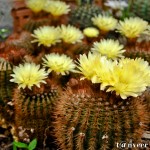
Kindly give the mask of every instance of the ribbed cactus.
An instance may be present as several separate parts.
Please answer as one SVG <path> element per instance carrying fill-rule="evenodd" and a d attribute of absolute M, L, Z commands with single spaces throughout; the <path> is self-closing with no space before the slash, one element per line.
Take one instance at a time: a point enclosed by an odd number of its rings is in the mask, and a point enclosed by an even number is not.
<path fill-rule="evenodd" d="M 54 125 L 55 131 L 55 136 L 57 137 L 57 141 L 60 147 L 60 149 L 65 150 L 103 150 L 110 149 L 112 150 L 117 149 L 117 143 L 123 141 L 130 142 L 131 140 L 137 144 L 140 140 L 141 136 L 148 122 L 148 111 L 145 106 L 143 97 L 131 98 L 132 97 L 123 100 L 112 93 L 109 94 L 103 91 L 99 92 L 99 85 L 98 87 L 91 85 L 86 81 L 75 81 L 73 86 L 69 85 L 68 89 L 60 96 L 59 101 L 56 106 L 55 112 L 54 110 L 55 116 L 55 121 Z"/>
<path fill-rule="evenodd" d="M 91 4 L 92 4 L 94 0 L 76 0 L 78 5 Z"/>
<path fill-rule="evenodd" d="M 10 75 L 12 72 L 12 66 L 8 63 L 10 62 L 8 62 L 2 58 L 0 58 L 0 84 L 1 82 L 0 87 L 0 101 L 4 101 L 4 99 L 9 99 L 9 101 L 12 97 L 12 93 L 13 85 L 9 80 L 10 80 Z"/>
<path fill-rule="evenodd" d="M 21 141 L 25 142 L 29 142 L 31 139 L 36 138 L 38 139 L 38 144 L 43 147 L 43 143 L 46 137 L 46 131 L 49 127 L 51 122 L 51 115 L 53 108 L 54 103 L 58 96 L 58 92 L 57 89 L 48 89 L 44 92 L 37 92 L 37 91 L 33 94 L 31 90 L 31 94 L 27 93 L 26 92 L 22 90 L 16 89 L 14 93 L 13 101 L 14 101 L 15 114 L 14 133 L 13 132 L 14 137 Z"/>
<path fill-rule="evenodd" d="M 133 58 L 134 59 L 138 57 L 140 57 L 144 59 L 146 61 L 150 63 L 150 52 L 144 51 L 142 51 L 138 50 L 140 51 L 136 50 L 129 50 L 131 51 L 127 51 L 124 53 L 125 57 Z"/>
<path fill-rule="evenodd" d="M 149 87 L 145 93 L 145 97 L 147 104 L 148 110 L 150 110 L 150 89 Z M 149 115 L 149 117 L 150 117 L 150 116 Z M 150 129 L 150 126 L 149 127 Z"/>
<path fill-rule="evenodd" d="M 150 16 L 149 18 L 150 14 L 150 5 L 149 0 L 134 0 L 131 7 L 132 7 L 132 12 L 136 15 L 144 19 L 145 20 L 150 21 Z"/>
<path fill-rule="evenodd" d="M 88 27 L 93 26 L 93 24 L 91 20 L 92 17 L 101 13 L 101 11 L 100 7 L 99 7 L 95 5 L 91 5 L 85 4 L 86 5 L 81 5 L 76 8 L 75 9 L 71 11 L 70 18 L 70 24 L 75 25 L 81 28 L 82 29 Z"/>
<path fill-rule="evenodd" d="M 23 30 L 25 30 L 32 33 L 33 31 L 34 30 L 41 26 L 48 25 L 50 24 L 50 20 L 46 18 L 42 18 L 42 19 L 35 20 L 31 20 L 26 23 L 23 27 Z"/>
<path fill-rule="evenodd" d="M 2 58 L 0 58 L 0 84 L 1 82 L 0 87 L 0 116 L 1 116 L 6 120 L 4 121 L 8 122 L 6 121 L 11 122 L 13 118 L 12 115 L 13 115 L 12 100 L 13 90 L 15 85 L 9 81 L 11 77 L 10 76 L 11 72 L 12 74 L 12 65 L 4 59 Z"/>

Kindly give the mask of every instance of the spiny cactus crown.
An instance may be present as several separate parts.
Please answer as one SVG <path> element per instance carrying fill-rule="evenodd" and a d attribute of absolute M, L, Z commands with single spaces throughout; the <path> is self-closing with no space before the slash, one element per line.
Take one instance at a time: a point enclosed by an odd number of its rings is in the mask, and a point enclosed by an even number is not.
<path fill-rule="evenodd" d="M 149 3 L 150 5 L 149 0 L 134 0 L 132 4 L 132 10 L 134 14 L 144 19 L 145 20 L 150 22 L 150 16 L 149 18 L 150 14 L 150 7 Z"/>
<path fill-rule="evenodd" d="M 82 5 L 80 6 L 79 6 L 75 9 L 71 11 L 70 20 L 70 24 L 72 24 L 78 26 L 82 28 L 89 27 L 93 25 L 91 19 L 93 17 L 96 15 L 100 14 L 101 12 L 101 11 L 100 7 L 93 5 Z"/>

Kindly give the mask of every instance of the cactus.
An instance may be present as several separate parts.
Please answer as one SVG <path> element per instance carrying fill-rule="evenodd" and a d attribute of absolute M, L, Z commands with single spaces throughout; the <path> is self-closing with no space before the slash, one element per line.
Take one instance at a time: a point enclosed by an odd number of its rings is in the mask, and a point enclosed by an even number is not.
<path fill-rule="evenodd" d="M 14 131 L 13 135 L 15 140 L 15 138 L 18 140 L 25 142 L 30 142 L 31 139 L 36 138 L 38 139 L 38 142 L 39 146 L 43 146 L 42 142 L 45 142 L 46 135 L 46 131 L 49 127 L 50 122 L 51 124 L 51 113 L 53 109 L 53 106 L 58 95 L 58 90 L 56 89 L 51 89 L 51 88 L 47 86 L 47 90 L 42 91 L 44 92 L 40 92 L 39 93 L 40 89 L 38 89 L 38 92 L 32 91 L 28 92 L 23 90 L 15 89 L 14 93 L 13 102 L 14 100 L 15 116 Z"/>
<path fill-rule="evenodd" d="M 15 51 L 18 55 L 18 52 L 20 56 L 21 55 L 21 51 L 24 51 L 25 54 L 24 55 L 30 54 L 33 53 L 35 48 L 34 47 L 32 43 L 31 44 L 32 36 L 31 38 L 31 33 L 24 31 L 15 39 L 11 39 L 9 40 L 5 43 L 5 47 L 6 51 L 5 49 L 6 53 L 8 51 L 10 51 L 10 49 L 13 49 L 15 54 Z M 15 57 L 17 57 L 16 55 Z"/>
<path fill-rule="evenodd" d="M 91 4 L 93 3 L 93 0 L 77 0 L 77 3 L 78 5 Z"/>
<path fill-rule="evenodd" d="M 149 18 L 150 14 L 150 7 L 149 3 L 150 5 L 149 0 L 134 0 L 131 7 L 132 7 L 132 10 L 134 14 L 144 19 L 145 20 L 150 22 L 150 16 Z"/>
<path fill-rule="evenodd" d="M 12 72 L 12 67 L 7 61 L 2 58 L 0 58 L 0 84 L 1 82 L 0 87 L 0 101 L 4 101 L 5 98 L 10 99 L 12 98 L 12 94 L 13 84 L 9 81 L 10 79 L 10 75 Z"/>
<path fill-rule="evenodd" d="M 142 133 L 145 130 L 148 123 L 148 112 L 144 103 L 144 97 L 142 96 L 135 98 L 130 97 L 125 100 L 123 100 L 119 97 L 112 93 L 109 94 L 104 91 L 99 92 L 99 86 L 95 85 L 91 85 L 88 81 L 76 81 L 71 85 L 69 85 L 67 90 L 60 96 L 59 101 L 56 105 L 56 110 L 55 108 L 54 115 L 55 119 L 54 128 L 55 128 L 54 133 L 57 138 L 57 141 L 61 149 L 66 150 L 94 150 L 98 149 L 101 150 L 112 149 L 112 150 L 117 148 L 117 142 L 125 141 L 128 142 L 132 141 L 136 143 L 140 141 Z"/>
<path fill-rule="evenodd" d="M 9 81 L 11 77 L 10 76 L 11 72 L 12 74 L 12 65 L 4 59 L 2 58 L 0 58 L 0 84 L 1 82 L 0 87 L 0 116 L 2 116 L 6 121 L 10 122 L 12 119 L 13 110 L 12 107 L 12 102 L 11 104 L 12 99 L 14 84 Z"/>
<path fill-rule="evenodd" d="M 31 20 L 26 23 L 23 27 L 23 30 L 25 30 L 29 32 L 33 33 L 34 30 L 41 26 L 48 25 L 50 24 L 50 20 L 48 19 L 43 18 L 41 19 L 35 20 Z"/>
<path fill-rule="evenodd" d="M 93 24 L 91 20 L 92 17 L 101 13 L 101 11 L 100 7 L 99 7 L 95 5 L 91 5 L 85 4 L 86 5 L 81 5 L 79 6 L 75 9 L 71 11 L 70 18 L 70 24 L 80 27 L 82 29 L 88 27 L 93 26 Z"/>
<path fill-rule="evenodd" d="M 124 53 L 125 57 L 134 58 L 132 59 L 139 57 L 143 58 L 144 60 L 150 63 L 150 52 L 148 51 L 141 51 L 137 49 L 138 50 L 133 50 L 127 51 Z"/>

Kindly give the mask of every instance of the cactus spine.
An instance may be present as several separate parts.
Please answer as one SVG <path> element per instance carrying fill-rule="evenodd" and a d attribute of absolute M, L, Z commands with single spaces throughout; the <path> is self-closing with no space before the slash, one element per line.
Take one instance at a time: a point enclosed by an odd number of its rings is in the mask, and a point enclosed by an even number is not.
<path fill-rule="evenodd" d="M 66 150 L 94 150 L 98 149 L 101 150 L 112 149 L 116 149 L 117 143 L 123 141 L 129 142 L 129 140 L 133 140 L 133 141 L 138 143 L 144 130 L 145 126 L 148 122 L 148 112 L 146 111 L 144 101 L 142 97 L 134 98 L 129 98 L 124 100 L 112 94 L 108 95 L 109 94 L 103 91 L 99 93 L 97 88 L 93 87 L 88 87 L 86 81 L 82 86 L 78 85 L 82 83 L 80 83 L 74 88 L 70 88 L 64 92 L 56 106 L 55 115 L 56 120 L 54 124 L 55 132 L 55 136 L 56 136 L 61 149 Z"/>

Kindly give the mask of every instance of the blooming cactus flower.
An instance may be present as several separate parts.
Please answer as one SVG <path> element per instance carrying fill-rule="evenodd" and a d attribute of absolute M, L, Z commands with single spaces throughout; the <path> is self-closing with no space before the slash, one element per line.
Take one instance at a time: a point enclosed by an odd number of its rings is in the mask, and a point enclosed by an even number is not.
<path fill-rule="evenodd" d="M 126 51 L 124 50 L 123 49 L 123 45 L 119 44 L 119 41 L 110 39 L 104 39 L 99 42 L 95 42 L 93 43 L 93 47 L 90 49 L 94 52 L 97 52 L 101 54 L 102 56 L 106 56 L 107 58 L 114 59 L 121 57 L 123 57 L 122 54 L 122 53 Z"/>
<path fill-rule="evenodd" d="M 41 45 L 43 45 L 49 47 L 56 44 L 56 43 L 61 41 L 60 38 L 60 31 L 59 33 L 58 28 L 51 26 L 42 26 L 44 27 L 40 27 L 37 29 L 33 31 L 35 32 L 31 35 L 35 38 L 32 42 L 31 40 L 32 43 L 37 42 L 38 42 L 39 47 Z"/>
<path fill-rule="evenodd" d="M 14 74 L 11 75 L 13 78 L 9 81 L 17 83 L 19 85 L 18 88 L 23 88 L 23 89 L 27 87 L 28 87 L 30 90 L 32 86 L 37 85 L 35 86 L 40 87 L 40 83 L 47 83 L 43 80 L 46 78 L 47 78 L 48 73 L 45 72 L 45 69 L 40 69 L 40 65 L 37 65 L 33 63 L 24 63 L 26 64 L 21 64 L 13 69 Z"/>
<path fill-rule="evenodd" d="M 81 42 L 81 41 L 83 38 L 84 37 L 81 31 L 77 28 L 73 26 L 69 25 L 65 26 L 66 25 L 61 25 L 60 30 L 61 39 L 66 43 L 70 43 L 75 44 L 73 43 Z"/>
<path fill-rule="evenodd" d="M 25 1 L 28 8 L 29 8 L 34 12 L 39 12 L 43 9 L 46 2 L 46 0 L 27 0 Z"/>
<path fill-rule="evenodd" d="M 81 73 L 84 77 L 82 78 L 86 78 L 94 83 L 100 83 L 100 89 L 102 90 L 106 90 L 106 92 L 113 92 L 113 91 L 123 99 L 125 99 L 130 96 L 136 97 L 142 94 L 150 84 L 150 68 L 149 63 L 140 58 L 135 59 L 123 58 L 118 61 L 109 60 L 105 57 L 100 57 L 102 56 L 95 55 L 90 53 L 87 55 L 91 56 L 89 58 L 84 55 L 86 54 L 84 54 L 80 56 L 77 68 L 81 71 L 78 72 Z M 95 59 L 96 57 L 97 56 L 97 59 Z"/>
<path fill-rule="evenodd" d="M 100 30 L 107 32 L 115 29 L 117 24 L 117 20 L 111 16 L 108 16 L 99 14 L 99 15 L 92 18 L 92 20 L 93 24 L 97 26 Z"/>
<path fill-rule="evenodd" d="M 68 72 L 73 72 L 75 67 L 75 64 L 74 64 L 72 59 L 69 57 L 63 54 L 61 55 L 53 53 L 45 55 L 45 58 L 43 58 L 44 63 L 42 64 L 46 67 L 48 67 L 48 72 L 54 71 L 55 72 L 58 74 L 65 75 L 70 73 Z"/>
<path fill-rule="evenodd" d="M 123 21 L 120 21 L 117 27 L 118 32 L 120 32 L 120 33 L 128 38 L 130 38 L 130 39 L 138 37 L 138 36 L 146 31 L 148 27 L 148 22 L 147 22 L 140 18 L 136 17 L 129 17 L 131 18 L 127 18 Z"/>
<path fill-rule="evenodd" d="M 45 11 L 50 13 L 54 16 L 60 16 L 64 14 L 68 14 L 68 13 L 70 10 L 70 6 L 65 3 L 66 2 L 53 0 L 48 1 L 48 0 L 47 1 L 45 4 L 44 9 Z"/>

